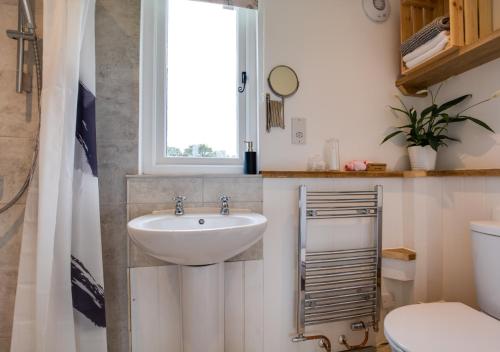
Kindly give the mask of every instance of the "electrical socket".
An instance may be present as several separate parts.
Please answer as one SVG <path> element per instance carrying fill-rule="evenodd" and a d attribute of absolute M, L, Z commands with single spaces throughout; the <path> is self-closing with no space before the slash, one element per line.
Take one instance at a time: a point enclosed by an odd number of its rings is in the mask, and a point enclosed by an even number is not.
<path fill-rule="evenodd" d="M 292 144 L 306 144 L 306 119 L 304 118 L 292 118 Z"/>

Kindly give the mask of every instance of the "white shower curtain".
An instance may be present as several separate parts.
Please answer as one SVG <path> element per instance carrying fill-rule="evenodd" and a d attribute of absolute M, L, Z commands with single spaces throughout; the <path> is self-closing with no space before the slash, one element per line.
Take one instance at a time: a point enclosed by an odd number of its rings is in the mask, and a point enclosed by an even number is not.
<path fill-rule="evenodd" d="M 94 24 L 95 0 L 44 0 L 44 34 L 42 112 L 38 174 L 29 189 L 25 215 L 12 338 L 11 352 L 106 352 L 106 334 L 99 210 L 95 134 L 95 55 Z"/>

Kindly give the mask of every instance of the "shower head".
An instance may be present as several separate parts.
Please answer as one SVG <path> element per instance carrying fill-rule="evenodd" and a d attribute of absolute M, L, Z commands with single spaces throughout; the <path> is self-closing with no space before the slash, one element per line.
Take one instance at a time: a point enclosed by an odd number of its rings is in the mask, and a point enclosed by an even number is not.
<path fill-rule="evenodd" d="M 21 2 L 21 6 L 25 17 L 26 23 L 27 28 L 30 30 L 34 30 L 35 28 L 33 16 L 29 0 L 18 0 Z"/>

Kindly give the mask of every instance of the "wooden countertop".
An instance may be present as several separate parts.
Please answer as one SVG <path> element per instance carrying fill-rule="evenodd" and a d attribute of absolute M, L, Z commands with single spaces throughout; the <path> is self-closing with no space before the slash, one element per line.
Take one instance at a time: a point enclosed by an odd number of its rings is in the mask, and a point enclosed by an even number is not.
<path fill-rule="evenodd" d="M 265 170 L 261 171 L 262 176 L 265 178 L 406 178 L 429 177 L 500 177 L 500 169 L 462 169 L 460 170 L 445 170 L 423 171 L 354 171 L 350 172 L 342 171 L 287 171 Z"/>
<path fill-rule="evenodd" d="M 271 171 L 265 170 L 260 172 L 264 178 L 371 178 L 394 177 L 403 177 L 404 172 L 400 171 L 352 171 L 348 172 L 342 171 Z"/>

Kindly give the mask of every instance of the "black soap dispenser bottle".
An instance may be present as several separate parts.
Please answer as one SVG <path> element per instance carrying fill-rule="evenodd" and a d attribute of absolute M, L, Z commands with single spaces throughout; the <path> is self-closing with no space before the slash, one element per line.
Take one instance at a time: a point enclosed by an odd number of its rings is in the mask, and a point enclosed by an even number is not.
<path fill-rule="evenodd" d="M 244 156 L 244 174 L 257 174 L 257 162 L 256 153 L 253 149 L 253 142 L 251 141 L 244 141 L 247 145 L 247 149 Z"/>

